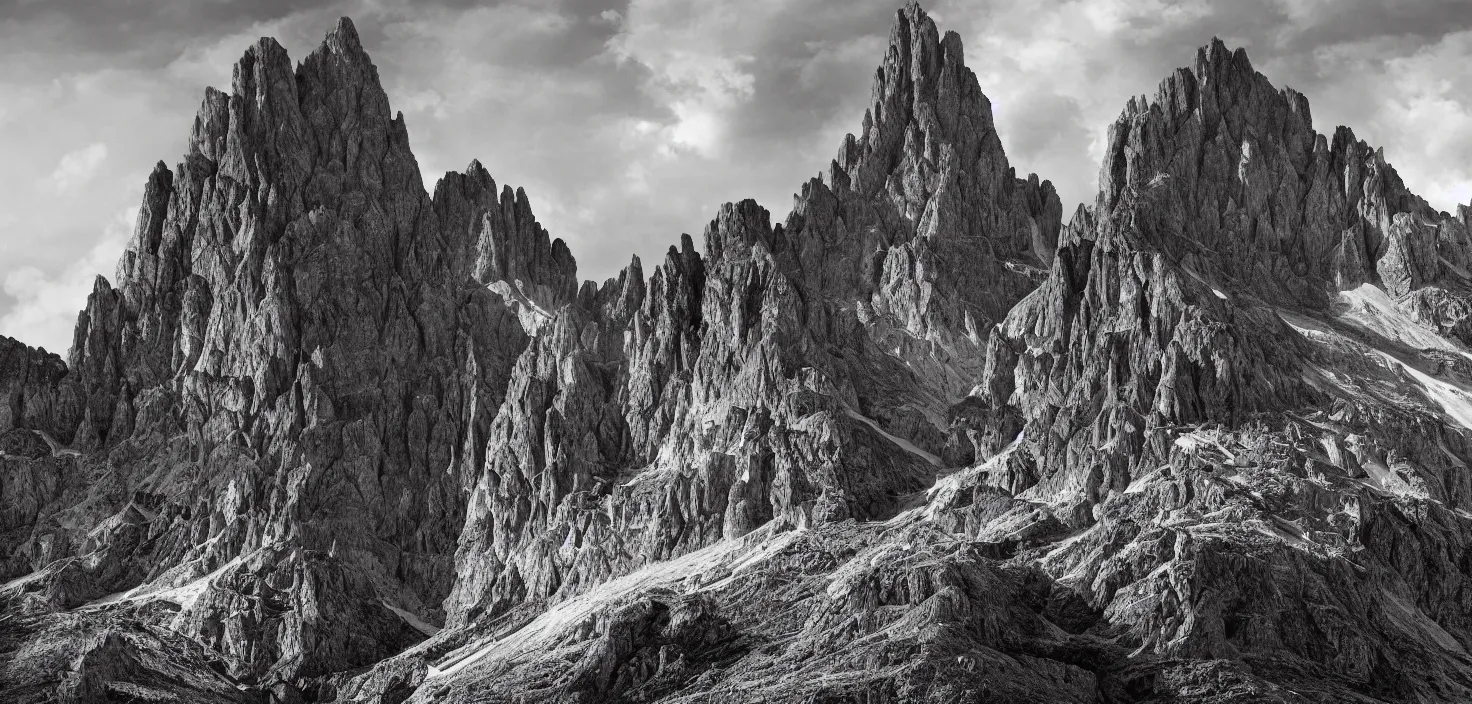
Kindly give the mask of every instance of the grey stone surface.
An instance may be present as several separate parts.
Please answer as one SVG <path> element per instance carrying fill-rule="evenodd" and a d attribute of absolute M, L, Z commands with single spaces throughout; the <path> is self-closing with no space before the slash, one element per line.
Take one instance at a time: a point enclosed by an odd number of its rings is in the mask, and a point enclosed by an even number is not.
<path fill-rule="evenodd" d="M 804 183 L 783 223 L 751 200 L 723 205 L 697 241 L 685 235 L 648 272 L 636 257 L 615 279 L 580 283 L 569 249 L 537 223 L 527 193 L 498 185 L 477 161 L 425 192 L 406 134 L 347 20 L 296 69 L 276 42 L 264 38 L 239 61 L 231 94 L 207 91 L 182 164 L 155 168 L 115 285 L 99 277 L 67 360 L 0 338 L 0 690 L 20 701 L 549 701 L 1460 702 L 1472 697 L 1472 584 L 1464 557 L 1472 546 L 1472 276 L 1468 208 L 1440 214 L 1408 190 L 1384 157 L 1344 128 L 1318 135 L 1305 96 L 1275 86 L 1217 40 L 1147 97 L 1132 98 L 1110 131 L 1097 198 L 1068 218 L 1048 181 L 1015 175 L 960 43 L 912 3 L 898 13 L 865 116 L 821 177 Z"/>

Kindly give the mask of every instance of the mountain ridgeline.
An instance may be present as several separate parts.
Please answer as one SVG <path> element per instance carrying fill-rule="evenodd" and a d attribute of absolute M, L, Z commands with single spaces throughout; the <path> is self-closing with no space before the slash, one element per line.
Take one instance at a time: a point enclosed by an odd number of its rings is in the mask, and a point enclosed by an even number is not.
<path fill-rule="evenodd" d="M 614 279 L 580 283 L 571 251 L 537 223 L 527 193 L 498 185 L 478 161 L 426 192 L 402 116 L 394 114 L 355 29 L 346 18 L 295 68 L 278 42 L 262 38 L 236 64 L 231 93 L 207 89 L 182 162 L 154 167 L 131 241 L 112 281 L 99 277 L 78 320 L 69 360 L 0 337 L 0 692 L 7 701 L 376 702 L 1452 702 L 1472 700 L 1472 231 L 1468 207 L 1441 214 L 1408 190 L 1382 154 L 1343 129 L 1315 133 L 1307 98 L 1256 73 L 1244 52 L 1213 41 L 1148 97 L 1132 97 L 1109 131 L 1097 198 L 1068 217 L 1050 182 L 1015 174 L 960 42 L 912 4 L 898 12 L 861 124 L 779 224 L 752 200 L 722 206 L 697 243 L 686 234 L 648 274 L 637 257 Z"/>

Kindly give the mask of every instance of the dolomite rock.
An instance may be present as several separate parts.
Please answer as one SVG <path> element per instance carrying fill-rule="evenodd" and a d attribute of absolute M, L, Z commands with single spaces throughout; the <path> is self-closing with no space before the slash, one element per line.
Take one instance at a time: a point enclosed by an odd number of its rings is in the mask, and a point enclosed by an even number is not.
<path fill-rule="evenodd" d="M 578 289 L 575 260 L 561 239 L 552 239 L 534 218 L 525 190 L 505 187 L 498 194 L 495 181 L 478 161 L 472 161 L 464 174 L 451 172 L 436 185 L 433 203 L 444 232 L 460 241 L 473 243 L 471 273 L 475 280 L 483 284 L 508 283 L 514 290 L 516 296 L 525 298 L 547 312 L 573 301 Z"/>
<path fill-rule="evenodd" d="M 425 193 L 401 117 L 394 116 L 351 22 L 343 21 L 297 69 L 273 40 L 261 40 L 238 63 L 231 93 L 207 90 L 182 164 L 155 167 L 115 284 L 98 277 L 67 361 L 0 338 L 0 689 L 20 701 L 132 699 L 303 702 L 555 701 L 1452 702 L 1472 698 L 1472 583 L 1462 557 L 1472 545 L 1472 363 L 1467 362 L 1472 258 L 1467 209 L 1438 214 L 1407 189 L 1384 155 L 1343 129 L 1317 134 L 1306 98 L 1255 73 L 1245 54 L 1214 41 L 1148 98 L 1133 98 L 1110 130 L 1098 197 L 1069 218 L 1048 182 L 1014 174 L 960 42 L 912 3 L 898 13 L 864 119 L 820 177 L 804 183 L 781 224 L 751 200 L 721 206 L 697 243 L 686 235 L 647 271 L 637 258 L 607 282 L 579 282 L 569 248 L 538 225 L 527 193 L 498 185 L 477 161 Z"/>
<path fill-rule="evenodd" d="M 352 24 L 344 20 L 296 71 L 278 43 L 262 39 L 237 64 L 232 94 L 206 91 L 184 161 L 173 172 L 160 163 L 148 181 L 135 235 L 118 267 L 117 287 L 100 277 L 79 320 L 70 363 L 63 374 L 32 362 L 30 376 L 6 374 L 9 408 L 31 408 L 21 425 L 43 429 L 79 398 L 70 424 L 54 434 L 77 449 L 91 489 L 57 505 L 62 488 L 10 474 L 4 497 L 11 514 L 29 518 L 0 545 L 9 575 L 41 570 L 54 560 L 75 559 L 88 585 L 58 606 L 132 590 L 131 600 L 169 599 L 183 607 L 168 623 L 226 656 L 232 676 L 290 689 L 307 678 L 371 663 L 423 637 L 385 604 L 433 618 L 453 579 L 450 560 L 464 514 L 463 476 L 482 464 L 492 415 L 503 399 L 510 368 L 527 341 L 514 312 L 478 280 L 481 258 L 531 277 L 560 265 L 534 253 L 507 261 L 501 239 L 537 230 L 523 199 L 504 208 L 475 189 L 495 190 L 483 171 L 451 176 L 436 202 L 425 193 L 401 117 L 394 117 Z M 571 295 L 565 280 L 527 283 Z"/>
<path fill-rule="evenodd" d="M 645 284 L 638 260 L 617 280 L 583 288 L 576 303 L 553 314 L 518 364 L 489 444 L 496 448 L 475 486 L 458 554 L 460 579 L 447 605 L 452 627 L 504 614 L 526 600 L 562 600 L 638 567 L 744 534 L 770 520 L 793 529 L 848 519 L 879 520 L 897 512 L 901 497 L 927 487 L 946 460 L 948 406 L 963 399 L 980 367 L 983 331 L 1029 290 L 1055 243 L 1060 206 L 1049 184 L 1014 178 L 993 127 L 989 105 L 963 62 L 958 37 L 940 38 L 933 21 L 915 6 L 898 15 L 885 65 L 876 76 L 872 107 L 861 138 L 848 137 L 826 176 L 806 183 L 786 224 L 772 226 L 768 212 L 751 201 L 725 205 L 705 231 L 703 257 L 686 237 Z"/>
<path fill-rule="evenodd" d="M 1065 229 L 1048 281 L 1008 314 L 977 391 L 989 404 L 1016 407 L 1026 425 L 1007 462 L 980 467 L 971 481 L 978 498 L 1020 465 L 1036 482 L 1006 501 L 958 503 L 950 523 L 985 541 L 1011 534 L 1029 510 L 1050 514 L 1072 534 L 1063 541 L 1044 535 L 1019 543 L 1016 560 L 1038 565 L 1059 587 L 1071 590 L 1100 619 L 1086 631 L 1135 648 L 1132 671 L 1154 671 L 1145 692 L 1160 695 L 1204 686 L 1222 701 L 1294 696 L 1335 700 L 1456 700 L 1468 693 L 1465 612 L 1460 604 L 1461 574 L 1445 557 L 1463 549 L 1466 466 L 1471 428 L 1461 410 L 1462 362 L 1446 359 L 1463 307 L 1457 296 L 1467 280 L 1432 258 L 1442 232 L 1457 242 L 1456 219 L 1434 213 L 1406 190 L 1383 158 L 1340 128 L 1331 143 L 1312 132 L 1307 101 L 1291 91 L 1278 92 L 1238 53 L 1215 42 L 1161 86 L 1155 101 L 1132 100 L 1112 130 L 1098 199 Z M 1162 662 L 1234 663 L 1206 678 L 1161 667 Z"/>
<path fill-rule="evenodd" d="M 104 701 L 187 701 L 214 704 L 263 704 L 269 700 L 267 693 L 221 673 L 222 657 L 181 635 L 164 628 L 144 626 L 128 618 L 94 612 L 60 613 L 31 609 L 24 599 L 7 598 L 3 603 L 7 618 L 0 630 L 0 651 L 6 664 L 0 675 L 7 700 L 16 702 L 51 701 L 81 704 Z"/>
<path fill-rule="evenodd" d="M 67 373 L 67 367 L 60 358 L 41 349 L 31 348 L 11 338 L 0 337 L 0 433 L 19 428 L 38 430 L 69 440 L 69 431 L 74 428 L 80 416 L 81 401 L 68 389 L 61 388 L 60 383 Z"/>

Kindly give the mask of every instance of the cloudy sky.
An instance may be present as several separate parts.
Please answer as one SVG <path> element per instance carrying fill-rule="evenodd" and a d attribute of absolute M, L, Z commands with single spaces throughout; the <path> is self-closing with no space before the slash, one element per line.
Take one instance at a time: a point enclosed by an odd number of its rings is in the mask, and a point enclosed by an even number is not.
<path fill-rule="evenodd" d="M 753 196 L 782 219 L 799 184 L 829 162 L 845 132 L 857 131 L 898 0 L 607 0 L 498 2 L 373 0 L 188 0 L 0 0 L 0 332 L 63 354 L 94 274 L 110 275 L 131 230 L 147 173 L 157 160 L 177 163 L 206 84 L 228 90 L 233 63 L 258 36 L 276 36 L 296 60 L 305 57 L 342 14 L 353 17 L 396 109 L 403 112 L 429 189 L 442 173 L 480 159 L 500 183 L 524 186 L 543 225 L 569 242 L 585 279 L 609 277 L 635 252 L 652 264 L 682 231 L 697 234 L 722 202 Z M 1410 186 L 1443 210 L 1472 199 L 1472 15 L 1461 0 L 936 0 L 925 5 L 943 29 L 962 34 L 969 64 L 992 100 L 1002 141 L 1018 172 L 1036 172 L 1056 183 L 1067 208 L 1092 196 L 1104 129 L 1132 94 L 1147 93 L 1214 35 L 1248 50 L 1258 70 L 1309 95 L 1319 132 L 1348 123 L 1361 138 L 1382 146 Z"/>

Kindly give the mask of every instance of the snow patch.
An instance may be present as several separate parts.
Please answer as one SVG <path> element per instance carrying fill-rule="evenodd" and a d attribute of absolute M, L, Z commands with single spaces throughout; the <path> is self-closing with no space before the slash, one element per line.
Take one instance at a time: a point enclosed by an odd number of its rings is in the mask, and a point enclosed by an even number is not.
<path fill-rule="evenodd" d="M 1472 394 L 1460 387 L 1427 374 L 1389 354 L 1381 352 L 1379 354 L 1391 363 L 1401 368 L 1421 385 L 1428 398 L 1442 408 L 1447 415 L 1465 428 L 1472 429 Z"/>
<path fill-rule="evenodd" d="M 1391 469 L 1370 453 L 1359 459 L 1359 463 L 1366 473 L 1367 482 L 1377 489 L 1388 492 L 1392 475 Z"/>
<path fill-rule="evenodd" d="M 1157 482 L 1162 479 L 1162 471 L 1169 465 L 1166 465 L 1142 474 L 1131 481 L 1123 493 L 1130 494 L 1144 493 L 1148 486 Z"/>
<path fill-rule="evenodd" d="M 81 455 L 80 451 L 68 448 L 64 446 L 51 435 L 47 432 L 43 430 L 32 430 L 36 433 L 47 443 L 51 450 L 54 457 L 58 458 L 65 457 L 76 457 Z"/>
<path fill-rule="evenodd" d="M 525 294 L 520 281 L 499 280 L 490 284 L 486 287 L 501 296 L 506 306 L 515 312 L 523 329 L 528 335 L 536 336 L 543 326 L 554 317 Z"/>
<path fill-rule="evenodd" d="M 128 600 L 138 589 L 138 586 L 128 590 L 118 592 L 96 599 L 81 606 L 77 609 L 86 609 L 103 606 Z"/>
<path fill-rule="evenodd" d="M 4 591 L 19 587 L 36 580 L 42 576 L 43 571 L 37 571 L 17 577 L 6 582 L 0 586 L 0 591 Z"/>
<path fill-rule="evenodd" d="M 1226 301 L 1231 300 L 1225 293 L 1211 285 L 1206 279 L 1189 267 L 1183 267 L 1184 271 L 1198 282 L 1210 289 L 1215 296 L 1221 300 Z"/>
<path fill-rule="evenodd" d="M 1247 522 L 1247 525 L 1262 534 L 1279 540 L 1301 550 L 1311 551 L 1314 545 L 1301 535 L 1301 530 L 1295 525 L 1273 515 L 1267 520 Z"/>
<path fill-rule="evenodd" d="M 1406 315 L 1386 292 L 1374 285 L 1368 283 L 1339 294 L 1339 302 L 1347 306 L 1347 310 L 1339 316 L 1341 320 L 1345 320 L 1383 337 L 1419 349 L 1433 349 L 1466 355 L 1467 353 L 1454 343 L 1442 337 Z"/>
<path fill-rule="evenodd" d="M 181 611 L 190 609 L 201 595 L 212 586 L 214 581 L 227 571 L 241 564 L 253 554 L 241 555 L 223 564 L 211 573 L 180 586 L 151 591 L 146 591 L 151 585 L 140 585 L 128 591 L 110 595 L 86 604 L 77 608 L 81 610 L 106 607 L 110 605 L 141 601 L 165 600 L 180 605 Z"/>

